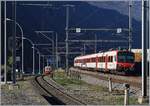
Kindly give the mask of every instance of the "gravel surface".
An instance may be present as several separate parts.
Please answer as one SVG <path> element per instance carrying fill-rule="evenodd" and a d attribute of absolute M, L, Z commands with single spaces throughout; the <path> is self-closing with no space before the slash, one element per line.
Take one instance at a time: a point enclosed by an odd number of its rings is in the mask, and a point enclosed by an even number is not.
<path fill-rule="evenodd" d="M 80 71 L 84 73 L 90 73 L 92 75 L 97 75 L 101 76 L 101 75 L 106 77 L 110 76 L 108 77 L 115 77 L 117 79 L 125 80 L 129 81 L 133 81 L 136 82 L 141 83 L 141 76 L 131 76 L 117 75 L 108 73 L 106 74 L 101 72 L 97 72 L 87 71 L 75 68 L 70 68 L 70 70 L 75 71 L 81 72 Z"/>
<path fill-rule="evenodd" d="M 6 84 L 1 86 L 1 105 L 48 105 L 47 101 L 36 92 L 35 91 L 32 86 L 30 82 L 30 78 L 28 79 L 27 79 L 24 81 L 18 81 L 17 84 L 19 85 L 19 89 L 15 88 L 13 90 L 9 90 L 9 85 L 11 84 Z"/>
<path fill-rule="evenodd" d="M 82 80 L 86 82 L 91 84 L 98 85 L 105 87 L 109 88 L 108 87 L 108 81 L 97 79 L 99 78 L 95 78 L 91 76 L 85 75 L 82 74 L 81 76 Z M 130 90 L 130 96 L 139 97 L 141 94 L 141 88 L 132 87 L 131 85 Z M 119 90 L 124 90 L 124 85 L 122 84 L 116 83 L 112 83 L 112 89 Z"/>
<path fill-rule="evenodd" d="M 83 102 L 89 105 L 123 105 L 124 103 L 124 91 L 119 91 L 123 89 L 122 86 L 122 85 L 113 84 L 113 88 L 116 90 L 114 90 L 110 93 L 108 90 L 108 82 L 106 81 L 100 80 L 97 78 L 96 78 L 89 76 L 85 75 L 81 75 L 81 80 L 82 80 L 88 84 L 79 85 L 81 84 L 78 85 L 70 84 L 66 86 L 63 87 L 59 87 L 64 89 L 61 89 L 66 91 L 64 92 L 66 92 L 71 95 L 77 98 Z M 130 96 L 131 100 L 130 98 L 130 104 L 138 104 L 137 99 L 138 98 L 132 98 L 135 97 L 138 91 L 136 91 Z M 44 78 L 48 81 L 49 79 L 49 77 Z M 117 89 L 120 88 L 119 90 Z M 66 90 L 65 89 L 66 87 Z"/>

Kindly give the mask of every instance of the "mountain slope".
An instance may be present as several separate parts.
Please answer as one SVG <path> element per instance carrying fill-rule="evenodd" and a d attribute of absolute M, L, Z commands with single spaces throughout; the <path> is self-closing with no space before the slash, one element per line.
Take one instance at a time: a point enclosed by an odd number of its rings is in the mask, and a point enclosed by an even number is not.
<path fill-rule="evenodd" d="M 57 31 L 58 33 L 58 38 L 59 42 L 65 42 L 65 37 L 66 15 L 65 16 L 66 11 L 64 7 L 62 5 L 66 4 L 70 4 L 75 5 L 75 7 L 70 9 L 69 20 L 69 28 L 75 27 L 88 28 L 128 28 L 128 16 L 121 13 L 113 9 L 103 8 L 98 7 L 94 5 L 92 5 L 87 2 L 49 2 L 52 4 L 56 7 L 58 7 L 58 9 L 54 8 L 41 7 L 35 6 L 24 6 L 20 4 L 25 3 L 48 3 L 46 2 L 33 2 L 35 1 L 26 2 L 20 1 L 22 2 L 17 2 L 17 22 L 22 26 L 25 36 L 31 39 L 33 42 L 38 43 L 50 43 L 49 41 L 42 37 L 42 35 L 37 35 L 34 31 L 41 30 L 50 30 Z M 105 32 L 101 31 L 99 32 L 81 32 L 84 34 L 80 35 L 81 36 L 69 34 L 69 39 L 94 39 L 94 34 L 96 33 L 98 39 L 118 39 L 116 40 L 123 39 L 123 38 L 119 36 L 113 36 L 117 33 L 115 32 Z M 141 22 L 134 19 L 133 20 L 133 48 L 137 48 L 141 47 Z M 116 44 L 108 43 L 98 43 L 98 48 L 97 52 L 104 49 L 107 50 L 110 48 L 121 46 L 126 46 L 127 48 L 127 44 L 121 43 L 114 43 Z M 29 45 L 28 47 L 25 47 L 25 52 L 26 56 L 30 56 L 31 58 L 25 58 L 25 66 L 33 65 L 32 64 L 32 50 Z M 9 6 L 11 3 L 10 1 L 8 4 L 8 11 L 7 17 L 11 18 L 11 9 Z M 78 47 L 82 48 L 84 44 L 75 43 L 77 44 L 70 45 L 70 47 Z M 93 53 L 93 47 L 92 45 L 92 50 L 88 48 L 86 48 L 90 50 L 85 52 L 89 53 Z M 70 65 L 73 61 L 74 56 L 70 56 Z M 128 33 L 124 33 L 124 36 L 128 37 Z M 18 34 L 20 31 L 18 28 L 17 30 Z M 79 49 L 75 51 L 82 51 Z M 64 61 L 63 57 L 61 61 Z M 38 64 L 35 65 L 38 67 Z"/>

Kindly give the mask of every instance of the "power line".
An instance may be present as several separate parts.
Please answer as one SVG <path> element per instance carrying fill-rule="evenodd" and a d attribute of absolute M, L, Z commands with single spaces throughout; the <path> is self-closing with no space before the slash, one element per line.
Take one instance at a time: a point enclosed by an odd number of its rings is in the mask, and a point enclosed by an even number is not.
<path fill-rule="evenodd" d="M 91 43 L 94 42 L 92 43 L 97 42 L 102 42 L 109 43 L 107 42 L 112 43 L 124 43 L 129 41 L 126 40 L 68 40 L 68 42 L 72 42 L 75 43 L 73 42 L 77 43 L 81 42 L 81 43 L 85 42 L 83 43 Z"/>

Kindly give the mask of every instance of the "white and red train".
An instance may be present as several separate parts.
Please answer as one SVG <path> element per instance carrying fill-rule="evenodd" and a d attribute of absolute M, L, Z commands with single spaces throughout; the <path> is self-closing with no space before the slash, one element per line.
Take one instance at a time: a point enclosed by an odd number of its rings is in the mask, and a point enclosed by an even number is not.
<path fill-rule="evenodd" d="M 84 69 L 93 69 L 105 72 L 117 73 L 121 73 L 122 75 L 122 73 L 126 74 L 130 73 L 134 73 L 134 64 L 135 66 L 134 59 L 134 53 L 127 50 L 112 50 L 110 51 L 105 52 L 101 52 L 94 54 L 93 54 L 82 56 L 76 57 L 74 60 L 74 67 L 76 67 Z"/>
<path fill-rule="evenodd" d="M 43 70 L 43 74 L 46 75 L 52 74 L 52 70 L 51 66 L 45 66 Z"/>

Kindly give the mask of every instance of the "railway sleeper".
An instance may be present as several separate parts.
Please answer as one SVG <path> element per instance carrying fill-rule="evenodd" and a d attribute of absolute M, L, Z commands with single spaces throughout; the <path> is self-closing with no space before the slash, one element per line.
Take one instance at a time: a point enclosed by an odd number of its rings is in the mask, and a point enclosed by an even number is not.
<path fill-rule="evenodd" d="M 49 93 L 56 98 L 59 98 L 57 99 L 61 101 L 65 104 L 70 105 L 78 105 L 85 104 L 81 102 L 67 94 L 66 94 L 62 91 L 57 88 L 56 88 L 52 85 L 43 79 L 43 77 L 40 77 L 39 82 L 44 88 L 45 89 L 49 92 L 47 93 Z"/>

